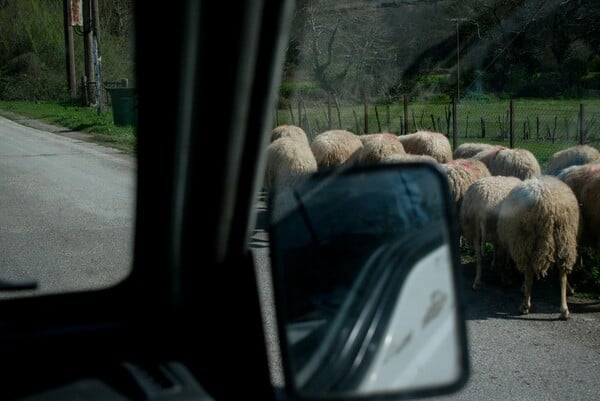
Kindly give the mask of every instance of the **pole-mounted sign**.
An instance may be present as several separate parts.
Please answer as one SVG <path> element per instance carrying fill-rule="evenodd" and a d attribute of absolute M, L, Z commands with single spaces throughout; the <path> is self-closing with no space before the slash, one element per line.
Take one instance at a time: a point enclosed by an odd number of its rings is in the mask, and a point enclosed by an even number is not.
<path fill-rule="evenodd" d="M 70 16 L 70 26 L 83 26 L 82 0 L 66 0 L 69 2 Z"/>

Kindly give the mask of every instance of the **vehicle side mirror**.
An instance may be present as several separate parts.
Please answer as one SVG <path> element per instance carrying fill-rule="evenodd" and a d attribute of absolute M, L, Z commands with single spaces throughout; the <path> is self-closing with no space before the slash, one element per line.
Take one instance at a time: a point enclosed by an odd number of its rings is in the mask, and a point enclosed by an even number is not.
<path fill-rule="evenodd" d="M 352 166 L 314 173 L 299 185 L 270 192 L 268 200 L 271 261 L 284 376 L 288 395 L 295 400 L 354 399 L 419 397 L 451 393 L 461 388 L 467 381 L 469 370 L 466 331 L 460 282 L 457 214 L 445 175 L 437 165 L 427 162 Z"/>

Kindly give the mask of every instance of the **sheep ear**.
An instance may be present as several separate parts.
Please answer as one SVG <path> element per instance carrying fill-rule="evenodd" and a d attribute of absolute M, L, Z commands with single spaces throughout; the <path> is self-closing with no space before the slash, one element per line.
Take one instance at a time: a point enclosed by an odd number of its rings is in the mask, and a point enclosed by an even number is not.
<path fill-rule="evenodd" d="M 446 176 L 436 164 L 428 162 L 404 162 L 344 167 L 315 173 L 301 184 L 270 195 L 268 204 L 271 265 L 275 294 L 275 301 L 286 386 L 293 394 L 292 399 L 362 399 L 371 394 L 389 393 L 391 397 L 406 395 L 440 394 L 454 391 L 465 383 L 468 375 L 468 364 L 458 242 L 457 212 L 450 194 Z"/>

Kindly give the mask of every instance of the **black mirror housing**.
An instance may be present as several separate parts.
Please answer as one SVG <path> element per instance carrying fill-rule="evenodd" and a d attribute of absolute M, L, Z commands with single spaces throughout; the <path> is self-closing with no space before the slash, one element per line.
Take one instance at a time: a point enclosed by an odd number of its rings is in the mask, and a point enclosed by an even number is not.
<path fill-rule="evenodd" d="M 452 393 L 467 382 L 469 371 L 466 331 L 460 281 L 459 235 L 457 214 L 445 174 L 434 162 L 411 162 L 396 164 L 389 163 L 344 167 L 316 172 L 294 187 L 281 187 L 271 191 L 268 200 L 272 271 L 286 390 L 292 399 L 400 399 Z"/>

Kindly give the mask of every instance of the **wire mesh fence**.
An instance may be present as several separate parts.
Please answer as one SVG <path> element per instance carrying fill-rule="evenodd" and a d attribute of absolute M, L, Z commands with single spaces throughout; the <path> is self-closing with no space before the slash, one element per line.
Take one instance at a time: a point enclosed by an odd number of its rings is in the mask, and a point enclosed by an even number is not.
<path fill-rule="evenodd" d="M 454 148 L 464 142 L 484 142 L 510 147 L 521 147 L 532 151 L 543 165 L 554 152 L 579 144 L 588 144 L 600 149 L 600 99 L 530 99 L 494 100 L 464 99 L 458 102 L 413 100 L 406 97 L 394 102 L 377 103 L 366 100 L 362 102 L 342 102 L 334 96 L 319 99 L 294 97 L 281 101 L 275 115 L 274 125 L 291 124 L 302 126 L 311 140 L 318 134 L 329 129 L 344 129 L 359 134 L 387 132 L 399 135 L 424 130 L 440 132 L 447 136 Z"/>

